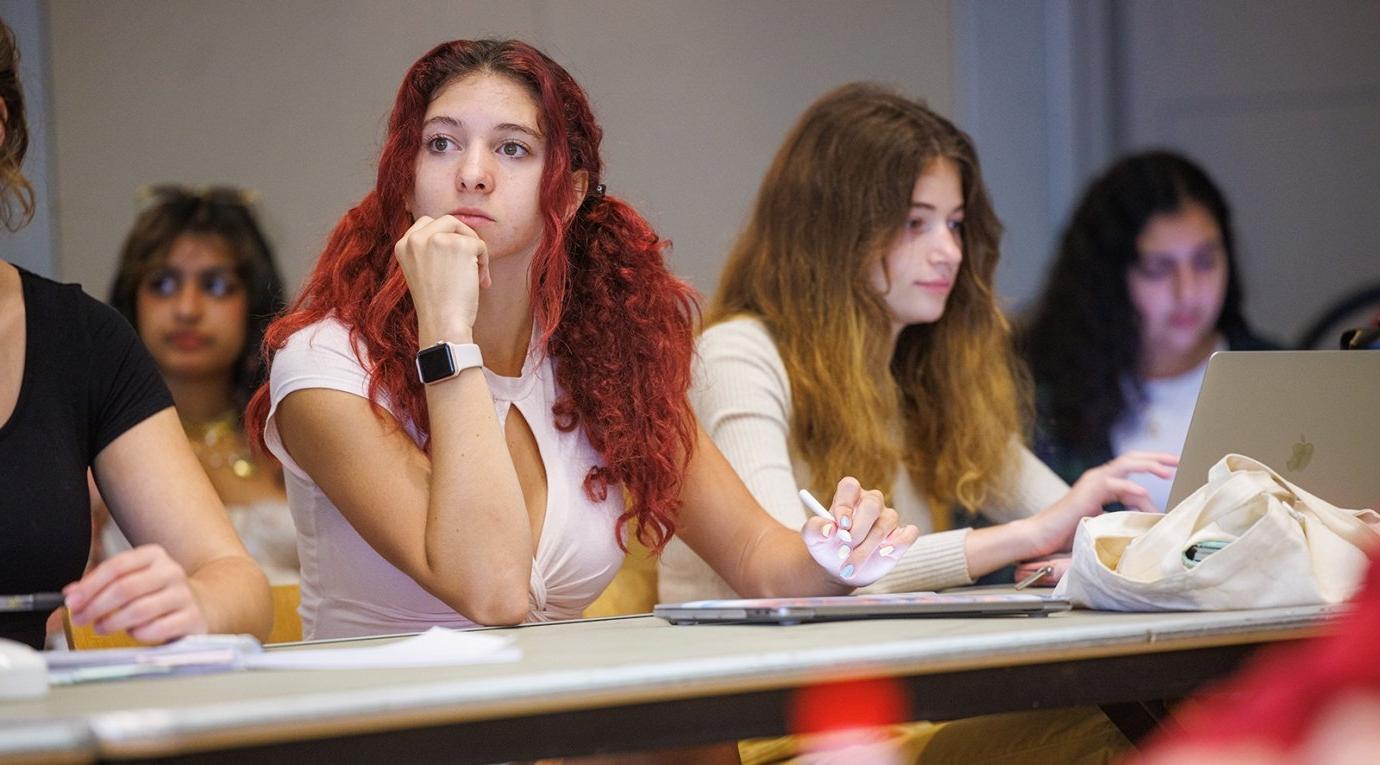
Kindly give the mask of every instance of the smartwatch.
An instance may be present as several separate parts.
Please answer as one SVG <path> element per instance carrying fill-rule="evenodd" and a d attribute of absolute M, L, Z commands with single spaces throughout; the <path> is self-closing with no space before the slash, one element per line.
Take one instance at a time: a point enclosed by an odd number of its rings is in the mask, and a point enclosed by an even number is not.
<path fill-rule="evenodd" d="M 479 346 L 473 343 L 459 344 L 442 341 L 417 352 L 415 361 L 420 381 L 425 384 L 430 384 L 448 379 L 457 375 L 466 368 L 481 367 L 483 363 Z"/>

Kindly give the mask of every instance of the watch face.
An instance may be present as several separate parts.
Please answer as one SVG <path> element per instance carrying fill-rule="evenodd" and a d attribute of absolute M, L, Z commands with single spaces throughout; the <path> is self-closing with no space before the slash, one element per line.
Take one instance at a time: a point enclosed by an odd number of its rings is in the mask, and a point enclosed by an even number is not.
<path fill-rule="evenodd" d="M 441 344 L 423 350 L 417 354 L 416 361 L 421 380 L 425 383 L 444 379 L 454 374 L 456 370 L 449 346 Z"/>

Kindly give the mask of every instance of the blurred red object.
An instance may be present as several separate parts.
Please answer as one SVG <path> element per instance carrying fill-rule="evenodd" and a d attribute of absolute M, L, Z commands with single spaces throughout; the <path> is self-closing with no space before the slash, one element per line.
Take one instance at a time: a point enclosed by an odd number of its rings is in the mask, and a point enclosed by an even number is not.
<path fill-rule="evenodd" d="M 1175 716 L 1180 728 L 1166 728 L 1157 735 L 1137 761 L 1148 763 L 1184 762 L 1193 757 L 1221 754 L 1231 761 L 1230 752 L 1256 760 L 1315 761 L 1323 738 L 1331 743 L 1342 730 L 1349 731 L 1344 738 L 1355 742 L 1354 730 L 1368 730 L 1380 738 L 1380 594 L 1380 560 L 1373 554 L 1364 585 L 1353 600 L 1351 609 L 1322 636 L 1299 644 L 1270 649 L 1255 657 L 1242 672 L 1187 704 Z M 1353 762 L 1339 748 L 1328 746 L 1328 762 Z M 1373 748 L 1365 761 L 1378 761 Z M 1365 722 L 1359 729 L 1349 724 Z"/>

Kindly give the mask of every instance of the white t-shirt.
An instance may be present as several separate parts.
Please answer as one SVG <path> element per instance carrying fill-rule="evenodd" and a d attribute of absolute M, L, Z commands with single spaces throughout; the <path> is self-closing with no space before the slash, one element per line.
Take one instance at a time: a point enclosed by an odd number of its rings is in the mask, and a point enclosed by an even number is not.
<path fill-rule="evenodd" d="M 296 535 L 290 509 L 286 503 L 279 500 L 269 499 L 241 505 L 227 505 L 225 509 L 234 529 L 250 555 L 260 567 L 272 585 L 292 584 L 299 582 L 299 570 Z M 128 549 L 132 546 L 112 518 L 100 531 L 104 556 L 109 557 Z"/>
<path fill-rule="evenodd" d="M 474 624 L 439 600 L 374 550 L 284 449 L 274 416 L 279 405 L 292 392 L 313 388 L 337 390 L 368 398 L 368 373 L 350 344 L 348 328 L 332 317 L 297 331 L 274 357 L 270 377 L 271 407 L 264 434 L 269 450 L 283 463 L 288 498 L 298 532 L 301 569 L 301 612 L 305 640 L 421 631 L 435 624 L 460 629 Z M 614 577 L 624 557 L 613 532 L 624 506 L 622 492 L 614 489 L 603 502 L 590 501 L 582 486 L 589 469 L 601 462 L 581 427 L 565 433 L 555 427 L 551 410 L 558 394 L 551 358 L 537 352 L 533 341 L 519 378 L 502 377 L 483 369 L 501 425 L 512 407 L 516 407 L 531 428 L 543 460 L 547 479 L 547 511 L 531 569 L 527 622 L 577 618 Z M 409 421 L 403 427 L 416 440 L 417 429 Z M 389 401 L 380 404 L 392 414 Z"/>
<path fill-rule="evenodd" d="M 705 331 L 698 341 L 691 401 L 699 421 L 763 508 L 786 527 L 798 530 L 809 516 L 797 497 L 797 488 L 811 483 L 808 467 L 792 458 L 790 446 L 791 395 L 789 378 L 773 338 L 763 324 L 755 318 L 740 318 L 717 324 Z M 889 573 L 867 588 L 865 592 L 905 592 L 971 584 L 965 549 L 968 527 L 934 533 L 929 506 L 903 467 L 898 465 L 890 499 L 902 522 L 916 525 L 923 534 Z M 1029 516 L 1060 499 L 1069 487 L 1017 441 L 1013 440 L 1006 479 L 1008 501 L 981 509 L 983 516 L 999 524 Z M 679 538 L 673 538 L 660 560 L 659 591 L 663 602 L 736 597 L 736 592 Z"/>
<path fill-rule="evenodd" d="M 1128 411 L 1111 430 L 1110 437 L 1113 454 L 1120 455 L 1130 451 L 1151 451 L 1181 455 L 1198 394 L 1204 378 L 1208 361 L 1204 359 L 1200 365 L 1176 377 L 1142 380 L 1145 399 L 1142 407 Z M 1173 478 L 1165 479 L 1146 473 L 1130 475 L 1129 479 L 1146 488 L 1152 501 L 1159 510 L 1166 511 L 1173 509 L 1166 506 Z M 1225 350 L 1224 343 L 1216 350 Z"/>

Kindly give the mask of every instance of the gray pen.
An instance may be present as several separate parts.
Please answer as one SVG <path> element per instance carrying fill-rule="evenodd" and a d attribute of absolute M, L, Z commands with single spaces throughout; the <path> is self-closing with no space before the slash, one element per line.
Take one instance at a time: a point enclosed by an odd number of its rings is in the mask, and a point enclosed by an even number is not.
<path fill-rule="evenodd" d="M 1015 590 L 1022 590 L 1034 584 L 1044 577 L 1052 573 L 1054 569 L 1052 565 L 1044 565 L 1032 574 L 1014 585 Z"/>
<path fill-rule="evenodd" d="M 0 595 L 0 612 L 20 612 L 51 611 L 64 605 L 65 597 L 62 593 L 54 592 L 11 595 Z"/>

